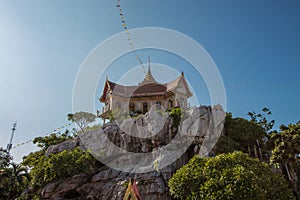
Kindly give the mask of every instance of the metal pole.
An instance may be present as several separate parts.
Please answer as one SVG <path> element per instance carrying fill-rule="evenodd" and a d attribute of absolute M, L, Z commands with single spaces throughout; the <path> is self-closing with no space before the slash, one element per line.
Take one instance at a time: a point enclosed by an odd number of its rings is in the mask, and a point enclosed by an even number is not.
<path fill-rule="evenodd" d="M 13 125 L 12 131 L 9 143 L 7 146 L 7 149 L 8 155 L 12 147 L 12 142 L 14 135 L 14 133 L 16 129 L 17 122 L 16 121 Z"/>
<path fill-rule="evenodd" d="M 7 155 L 9 158 L 9 153 L 12 147 L 12 142 L 14 134 L 14 133 L 16 129 L 17 122 L 16 121 L 13 125 L 12 131 L 9 143 L 7 145 L 6 151 L 5 149 L 3 153 L 2 151 L 1 154 L 0 168 L 2 168 L 6 158 L 7 158 Z"/>

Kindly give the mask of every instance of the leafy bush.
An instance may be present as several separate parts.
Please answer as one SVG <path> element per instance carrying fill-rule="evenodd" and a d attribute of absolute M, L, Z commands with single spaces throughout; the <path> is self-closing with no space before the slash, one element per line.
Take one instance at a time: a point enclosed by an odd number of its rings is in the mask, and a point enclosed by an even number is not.
<path fill-rule="evenodd" d="M 7 167 L 0 169 L 0 199 L 8 199 L 6 200 L 15 199 L 20 195 L 25 188 L 27 188 L 28 184 L 30 180 L 30 177 L 28 173 L 28 169 L 27 168 L 15 163 L 10 163 Z"/>
<path fill-rule="evenodd" d="M 128 110 L 126 110 L 114 109 L 115 110 L 111 110 L 113 111 L 109 113 L 109 119 L 110 121 L 114 121 L 118 119 L 120 120 L 124 120 L 129 118 L 130 116 L 130 114 Z"/>
<path fill-rule="evenodd" d="M 267 135 L 267 134 L 261 126 L 254 122 L 241 118 L 233 118 L 231 114 L 232 113 L 228 113 L 225 119 L 225 123 L 224 125 L 225 131 L 224 135 L 222 135 L 216 145 L 217 147 L 217 153 L 227 153 L 235 151 L 233 150 L 241 151 L 245 153 L 248 153 L 249 149 L 256 145 L 257 145 L 257 140 L 263 149 L 264 148 L 263 144 L 263 140 Z"/>
<path fill-rule="evenodd" d="M 95 169 L 94 170 L 96 160 L 89 152 L 82 150 L 78 147 L 74 149 L 69 151 L 65 150 L 59 153 L 46 156 L 45 152 L 48 147 L 52 145 L 58 144 L 66 140 L 74 138 L 72 134 L 71 136 L 67 130 L 64 134 L 52 134 L 48 136 L 35 138 L 34 142 L 41 150 L 31 153 L 23 158 L 22 165 L 30 168 L 29 174 L 31 179 L 30 184 L 30 191 L 27 195 L 29 199 L 38 198 L 40 190 L 47 184 L 54 181 L 75 175 L 81 173 L 93 173 Z"/>
<path fill-rule="evenodd" d="M 169 114 L 173 119 L 175 127 L 176 126 L 177 126 L 179 125 L 182 118 L 182 109 L 180 108 L 172 108 Z"/>
<path fill-rule="evenodd" d="M 250 157 L 248 155 L 241 152 L 236 152 L 228 154 L 222 154 L 212 158 L 205 158 L 197 156 L 193 158 L 184 166 L 175 173 L 169 182 L 170 190 L 171 194 L 176 198 L 189 200 L 196 199 L 205 199 L 209 200 L 214 199 L 233 199 L 237 200 L 241 199 L 262 200 L 266 200 L 270 199 L 279 200 L 295 199 L 285 179 L 279 174 L 275 174 L 268 165 Z"/>
<path fill-rule="evenodd" d="M 30 172 L 31 180 L 32 185 L 36 187 L 44 186 L 48 183 L 59 179 L 63 179 L 83 172 L 88 173 L 93 172 L 93 168 L 95 161 L 91 154 L 87 152 L 82 150 L 78 147 L 71 151 L 65 150 L 59 153 L 55 154 L 51 154 L 47 156 L 38 152 L 30 154 L 24 161 L 23 164 L 26 164 L 32 168 Z"/>

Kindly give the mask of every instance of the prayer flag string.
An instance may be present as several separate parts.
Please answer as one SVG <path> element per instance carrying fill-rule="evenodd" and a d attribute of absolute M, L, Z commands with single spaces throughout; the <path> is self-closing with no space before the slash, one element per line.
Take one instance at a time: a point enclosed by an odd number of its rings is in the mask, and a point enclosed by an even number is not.
<path fill-rule="evenodd" d="M 146 70 L 144 66 L 142 61 L 137 53 L 137 51 L 134 46 L 130 33 L 128 29 L 127 23 L 126 23 L 122 8 L 121 7 L 120 0 L 117 0 L 117 6 L 121 20 L 122 25 L 126 33 L 128 38 L 128 42 L 130 49 L 134 51 L 136 59 L 137 59 L 143 68 L 144 73 L 146 74 Z"/>
<path fill-rule="evenodd" d="M 47 133 L 42 136 L 46 137 L 44 136 L 49 136 L 51 134 L 59 133 L 57 132 L 60 131 L 60 130 L 65 128 L 71 125 L 72 125 L 72 123 L 68 123 L 68 124 L 62 126 L 55 129 L 50 132 Z M 34 139 L 29 139 L 31 140 L 27 140 L 26 142 L 19 143 L 12 147 L 12 149 L 15 149 L 19 147 L 29 143 L 34 141 L 32 140 Z"/>

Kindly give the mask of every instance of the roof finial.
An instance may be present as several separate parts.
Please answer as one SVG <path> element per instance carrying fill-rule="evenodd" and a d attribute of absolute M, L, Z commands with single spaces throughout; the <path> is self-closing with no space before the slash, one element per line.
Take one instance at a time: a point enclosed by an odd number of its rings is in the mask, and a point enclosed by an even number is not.
<path fill-rule="evenodd" d="M 148 73 L 151 73 L 150 66 L 150 56 L 148 56 Z"/>
<path fill-rule="evenodd" d="M 144 79 L 140 84 L 142 85 L 151 83 L 155 83 L 155 84 L 157 83 L 153 77 L 151 71 L 150 61 L 150 57 L 148 55 L 148 63 L 149 61 L 148 67 L 148 71 Z"/>

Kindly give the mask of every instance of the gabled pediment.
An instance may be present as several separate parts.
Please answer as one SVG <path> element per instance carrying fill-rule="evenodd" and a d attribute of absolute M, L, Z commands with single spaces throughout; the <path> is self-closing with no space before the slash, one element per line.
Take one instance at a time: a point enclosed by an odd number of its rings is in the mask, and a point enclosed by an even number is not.
<path fill-rule="evenodd" d="M 168 92 L 169 91 L 177 92 L 176 91 L 183 93 L 187 95 L 187 97 L 191 97 L 192 95 L 191 91 L 190 90 L 187 82 L 183 73 L 183 71 L 181 75 L 181 76 L 174 80 L 166 84 Z"/>
<path fill-rule="evenodd" d="M 171 93 L 179 92 L 185 94 L 188 98 L 192 96 L 192 94 L 186 81 L 183 73 L 177 78 L 170 82 L 165 84 L 160 84 L 156 82 L 151 73 L 150 69 L 149 67 L 148 73 L 145 78 L 143 82 L 138 85 L 134 86 L 126 86 L 122 85 L 112 82 L 107 79 L 104 86 L 102 94 L 100 98 L 100 102 L 105 102 L 106 98 L 107 98 L 107 94 L 112 93 L 113 95 L 120 96 L 126 98 L 139 97 L 162 96 L 166 96 Z"/>

